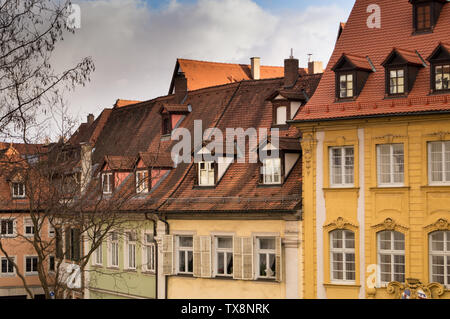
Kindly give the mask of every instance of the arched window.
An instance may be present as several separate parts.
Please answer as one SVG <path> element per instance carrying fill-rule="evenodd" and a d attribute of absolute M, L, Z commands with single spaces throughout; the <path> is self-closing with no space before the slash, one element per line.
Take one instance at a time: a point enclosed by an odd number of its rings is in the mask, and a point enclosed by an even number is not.
<path fill-rule="evenodd" d="M 355 256 L 355 237 L 354 232 L 347 230 L 335 230 L 330 233 L 330 258 L 331 280 L 336 281 L 354 282 L 356 277 Z"/>
<path fill-rule="evenodd" d="M 429 235 L 430 241 L 429 247 L 430 263 L 430 282 L 436 282 L 448 286 L 450 285 L 450 231 L 436 231 Z"/>
<path fill-rule="evenodd" d="M 380 272 L 379 277 L 381 285 L 385 285 L 392 281 L 403 282 L 405 281 L 405 238 L 402 233 L 395 231 L 382 231 L 378 233 L 378 263 L 380 266 Z"/>

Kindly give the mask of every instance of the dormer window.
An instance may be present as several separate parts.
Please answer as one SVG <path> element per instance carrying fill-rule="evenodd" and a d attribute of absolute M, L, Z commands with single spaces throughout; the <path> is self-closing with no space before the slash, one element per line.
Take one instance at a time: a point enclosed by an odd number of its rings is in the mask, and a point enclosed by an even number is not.
<path fill-rule="evenodd" d="M 102 176 L 102 184 L 103 194 L 112 194 L 114 184 L 113 173 L 103 173 Z"/>
<path fill-rule="evenodd" d="M 448 93 L 450 90 L 449 81 L 450 83 L 450 46 L 441 42 L 433 52 L 427 59 L 431 64 L 431 91 L 435 93 Z"/>
<path fill-rule="evenodd" d="M 148 172 L 149 171 L 144 170 L 142 171 L 137 171 L 136 174 L 136 189 L 137 193 L 146 193 L 149 191 Z"/>
<path fill-rule="evenodd" d="M 215 184 L 215 163 L 213 162 L 202 162 L 198 163 L 198 177 L 199 186 L 214 186 Z"/>
<path fill-rule="evenodd" d="M 370 74 L 374 70 L 368 57 L 363 57 L 346 54 L 344 53 L 332 69 L 335 73 L 336 77 L 336 99 L 341 100 L 354 99 L 359 96 Z"/>
<path fill-rule="evenodd" d="M 264 184 L 270 185 L 271 184 L 281 184 L 282 180 L 281 179 L 281 159 L 279 158 L 276 158 L 272 159 L 267 159 L 263 160 L 263 180 Z"/>
<path fill-rule="evenodd" d="M 416 33 L 428 32 L 433 30 L 436 25 L 440 15 L 443 6 L 447 0 L 410 0 L 413 6 L 413 26 Z"/>
<path fill-rule="evenodd" d="M 170 135 L 172 130 L 172 126 L 171 122 L 170 115 L 166 114 L 164 114 L 162 118 L 162 135 Z"/>
<path fill-rule="evenodd" d="M 176 129 L 187 115 L 192 112 L 192 105 L 176 104 L 168 104 L 161 107 L 159 112 L 162 120 L 161 125 L 162 126 L 161 133 L 163 135 L 170 135 L 174 129 Z"/>
<path fill-rule="evenodd" d="M 412 51 L 394 48 L 382 64 L 385 69 L 386 92 L 386 96 L 406 96 L 412 89 L 420 68 L 424 67 L 424 62 L 417 51 Z"/>
<path fill-rule="evenodd" d="M 24 198 L 25 198 L 26 195 L 25 190 L 25 184 L 22 182 L 13 182 L 12 185 L 12 197 L 17 199 Z"/>
<path fill-rule="evenodd" d="M 285 125 L 287 120 L 287 107 L 285 106 L 278 106 L 276 109 L 276 117 L 275 122 L 276 120 L 276 125 Z"/>

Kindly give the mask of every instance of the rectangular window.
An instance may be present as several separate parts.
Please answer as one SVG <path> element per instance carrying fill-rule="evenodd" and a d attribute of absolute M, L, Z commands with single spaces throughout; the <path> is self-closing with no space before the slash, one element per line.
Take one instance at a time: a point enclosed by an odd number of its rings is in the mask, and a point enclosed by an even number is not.
<path fill-rule="evenodd" d="M 269 237 L 262 237 L 257 239 L 257 251 L 258 267 L 259 265 L 258 272 L 258 278 L 276 279 L 276 242 L 275 238 Z"/>
<path fill-rule="evenodd" d="M 153 236 L 150 234 L 145 234 L 144 237 L 144 245 L 143 249 L 144 249 L 143 253 L 144 259 L 144 271 L 150 272 L 154 272 L 156 270 L 155 259 L 155 245 L 153 241 Z"/>
<path fill-rule="evenodd" d="M 110 234 L 110 266 L 113 267 L 119 267 L 119 238 L 118 233 L 114 232 Z"/>
<path fill-rule="evenodd" d="M 405 74 L 403 69 L 398 69 L 394 70 L 390 70 L 390 94 L 394 95 L 395 94 L 401 94 L 405 93 Z"/>
<path fill-rule="evenodd" d="M 432 142 L 428 143 L 428 148 L 429 174 L 430 184 L 450 184 L 450 141 L 441 141 L 437 142 Z"/>
<path fill-rule="evenodd" d="M 219 276 L 233 276 L 233 237 L 216 237 L 216 274 Z"/>
<path fill-rule="evenodd" d="M 263 166 L 264 184 L 281 184 L 281 159 L 279 158 L 276 158 L 272 159 L 265 159 L 263 162 Z"/>
<path fill-rule="evenodd" d="M 148 172 L 146 171 L 139 171 L 137 172 L 136 173 L 136 187 L 137 193 L 147 193 L 149 189 L 148 184 Z"/>
<path fill-rule="evenodd" d="M 33 222 L 34 221 L 30 218 L 26 218 L 24 221 L 24 230 L 25 236 L 30 236 L 34 235 L 35 229 Z"/>
<path fill-rule="evenodd" d="M 14 235 L 14 220 L 10 219 L 5 219 L 1 220 L 1 225 L 0 229 L 1 235 L 4 235 L 8 236 Z"/>
<path fill-rule="evenodd" d="M 65 230 L 69 232 L 69 242 L 70 243 L 66 243 L 66 252 L 70 253 L 70 256 L 67 258 L 73 261 L 79 261 L 80 257 L 81 241 L 80 233 L 79 229 L 73 228 Z M 67 247 L 67 244 L 71 245 Z"/>
<path fill-rule="evenodd" d="M 105 173 L 103 174 L 102 175 L 102 179 L 103 193 L 106 194 L 111 194 L 113 189 L 113 174 L 111 173 Z"/>
<path fill-rule="evenodd" d="M 38 261 L 38 257 L 36 256 L 27 256 L 25 260 L 25 271 L 27 274 L 36 273 L 37 273 L 38 269 L 37 270 Z"/>
<path fill-rule="evenodd" d="M 95 251 L 94 258 L 94 264 L 99 266 L 103 265 L 103 245 L 101 242 L 100 244 Z"/>
<path fill-rule="evenodd" d="M 430 282 L 437 282 L 450 288 L 450 231 L 438 231 L 432 233 L 429 235 L 430 265 Z"/>
<path fill-rule="evenodd" d="M 126 237 L 127 235 L 127 246 L 126 244 L 127 250 L 127 268 L 130 269 L 136 269 L 136 247 L 137 237 L 136 232 L 132 231 L 128 232 L 127 231 Z"/>
<path fill-rule="evenodd" d="M 440 91 L 449 90 L 450 74 L 450 65 L 442 65 L 440 66 L 436 66 L 435 69 L 435 89 L 436 91 Z"/>
<path fill-rule="evenodd" d="M 348 98 L 353 97 L 354 93 L 353 90 L 354 86 L 353 81 L 353 74 L 343 74 L 338 78 L 340 79 L 339 83 L 340 87 L 340 98 Z"/>
<path fill-rule="evenodd" d="M 6 258 L 7 257 L 2 257 L 1 260 L 1 275 L 8 274 L 10 275 L 15 273 L 14 264 L 14 257 Z"/>
<path fill-rule="evenodd" d="M 199 165 L 199 185 L 204 186 L 214 186 L 215 184 L 215 177 L 214 162 L 200 162 Z"/>
<path fill-rule="evenodd" d="M 426 5 L 422 6 L 418 6 L 416 10 L 417 20 L 417 31 L 421 31 L 430 29 L 431 27 L 431 9 L 430 5 Z"/>
<path fill-rule="evenodd" d="M 403 234 L 395 231 L 383 231 L 378 234 L 378 256 L 380 268 L 380 281 L 381 285 L 386 285 L 390 282 L 394 281 L 403 282 L 405 281 L 405 238 Z"/>
<path fill-rule="evenodd" d="M 54 272 L 56 269 L 55 257 L 53 256 L 49 256 L 49 271 L 50 271 Z"/>
<path fill-rule="evenodd" d="M 330 233 L 330 252 L 331 274 L 331 280 L 334 281 L 354 282 L 356 277 L 355 256 L 355 236 L 353 232 L 348 230 L 336 230 Z"/>
<path fill-rule="evenodd" d="M 377 146 L 378 168 L 378 184 L 381 186 L 403 186 L 404 182 L 404 151 L 403 144 L 386 144 Z"/>
<path fill-rule="evenodd" d="M 25 183 L 15 182 L 11 184 L 13 185 L 12 186 L 13 198 L 23 198 L 26 196 L 25 191 Z"/>
<path fill-rule="evenodd" d="M 330 150 L 330 164 L 331 184 L 333 187 L 352 186 L 354 185 L 354 147 L 331 147 Z"/>
<path fill-rule="evenodd" d="M 278 125 L 282 125 L 286 124 L 287 118 L 287 107 L 285 106 L 279 106 L 281 107 L 277 107 L 276 112 L 276 124 Z"/>
<path fill-rule="evenodd" d="M 178 273 L 183 274 L 193 274 L 193 236 L 178 236 Z"/>

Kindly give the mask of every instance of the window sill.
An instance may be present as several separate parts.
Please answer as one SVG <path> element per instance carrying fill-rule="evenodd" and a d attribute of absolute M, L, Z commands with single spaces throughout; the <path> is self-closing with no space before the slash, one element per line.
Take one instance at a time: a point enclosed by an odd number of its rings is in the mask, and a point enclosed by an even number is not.
<path fill-rule="evenodd" d="M 178 273 L 173 276 L 188 278 L 195 278 L 193 275 L 193 274 Z"/>
<path fill-rule="evenodd" d="M 283 184 L 258 184 L 257 187 L 265 188 L 269 188 L 273 187 L 274 188 L 278 188 L 283 186 Z"/>
<path fill-rule="evenodd" d="M 406 191 L 411 189 L 411 187 L 407 186 L 376 186 L 378 187 L 374 187 L 368 188 L 372 191 L 381 190 L 401 190 Z"/>
<path fill-rule="evenodd" d="M 38 272 L 31 272 L 29 273 L 25 273 L 25 276 L 30 277 L 34 276 L 38 276 Z"/>
<path fill-rule="evenodd" d="M 103 265 L 97 264 L 92 264 L 91 267 L 98 268 L 103 268 Z"/>
<path fill-rule="evenodd" d="M 445 95 L 449 95 L 450 93 L 450 89 L 446 90 L 433 90 L 433 92 L 429 93 L 428 96 L 434 96 Z"/>
<path fill-rule="evenodd" d="M 326 288 L 333 288 L 337 287 L 342 288 L 342 287 L 347 288 L 359 288 L 362 286 L 355 283 L 347 283 L 341 282 L 343 283 L 325 283 L 322 285 Z"/>
<path fill-rule="evenodd" d="M 422 35 L 431 34 L 433 33 L 433 29 L 428 29 L 430 30 L 417 30 L 412 32 L 413 37 L 415 35 Z"/>
<path fill-rule="evenodd" d="M 0 277 L 5 278 L 11 278 L 16 277 L 16 276 L 15 272 L 14 274 L 2 274 L 4 273 L 0 274 Z"/>
<path fill-rule="evenodd" d="M 145 275 L 155 275 L 156 273 L 155 271 L 143 270 L 141 273 Z"/>
<path fill-rule="evenodd" d="M 450 184 L 438 184 L 434 185 L 426 185 L 419 187 L 422 189 L 429 190 L 433 189 L 450 190 Z"/>
<path fill-rule="evenodd" d="M 125 272 L 132 273 L 137 273 L 137 269 L 124 269 Z"/>
<path fill-rule="evenodd" d="M 351 186 L 347 187 L 334 187 L 324 188 L 321 190 L 331 192 L 348 191 L 358 191 L 361 189 L 358 187 Z"/>
<path fill-rule="evenodd" d="M 200 190 L 204 189 L 209 190 L 207 189 L 211 190 L 209 189 L 215 189 L 216 187 L 216 185 L 207 185 L 203 186 L 199 185 L 197 185 L 192 188 L 194 189 Z"/>
<path fill-rule="evenodd" d="M 344 103 L 353 102 L 357 100 L 357 96 L 353 96 L 355 97 L 343 98 L 335 98 L 335 103 Z"/>
<path fill-rule="evenodd" d="M 106 267 L 106 269 L 111 270 L 117 270 L 115 271 L 120 270 L 120 267 L 116 266 L 115 266 L 110 266 Z"/>

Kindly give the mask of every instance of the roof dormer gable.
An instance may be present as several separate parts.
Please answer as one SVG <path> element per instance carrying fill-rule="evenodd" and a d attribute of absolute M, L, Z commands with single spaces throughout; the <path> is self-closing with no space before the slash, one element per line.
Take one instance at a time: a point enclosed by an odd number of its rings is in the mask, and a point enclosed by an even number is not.
<path fill-rule="evenodd" d="M 414 33 L 418 33 L 418 34 L 426 32 L 432 32 L 437 24 L 440 14 L 444 5 L 446 4 L 447 0 L 408 0 L 412 5 L 412 11 L 413 9 L 412 17 Z"/>
<path fill-rule="evenodd" d="M 450 61 L 450 45 L 441 42 L 430 55 L 427 59 L 427 61 L 432 62 Z"/>

